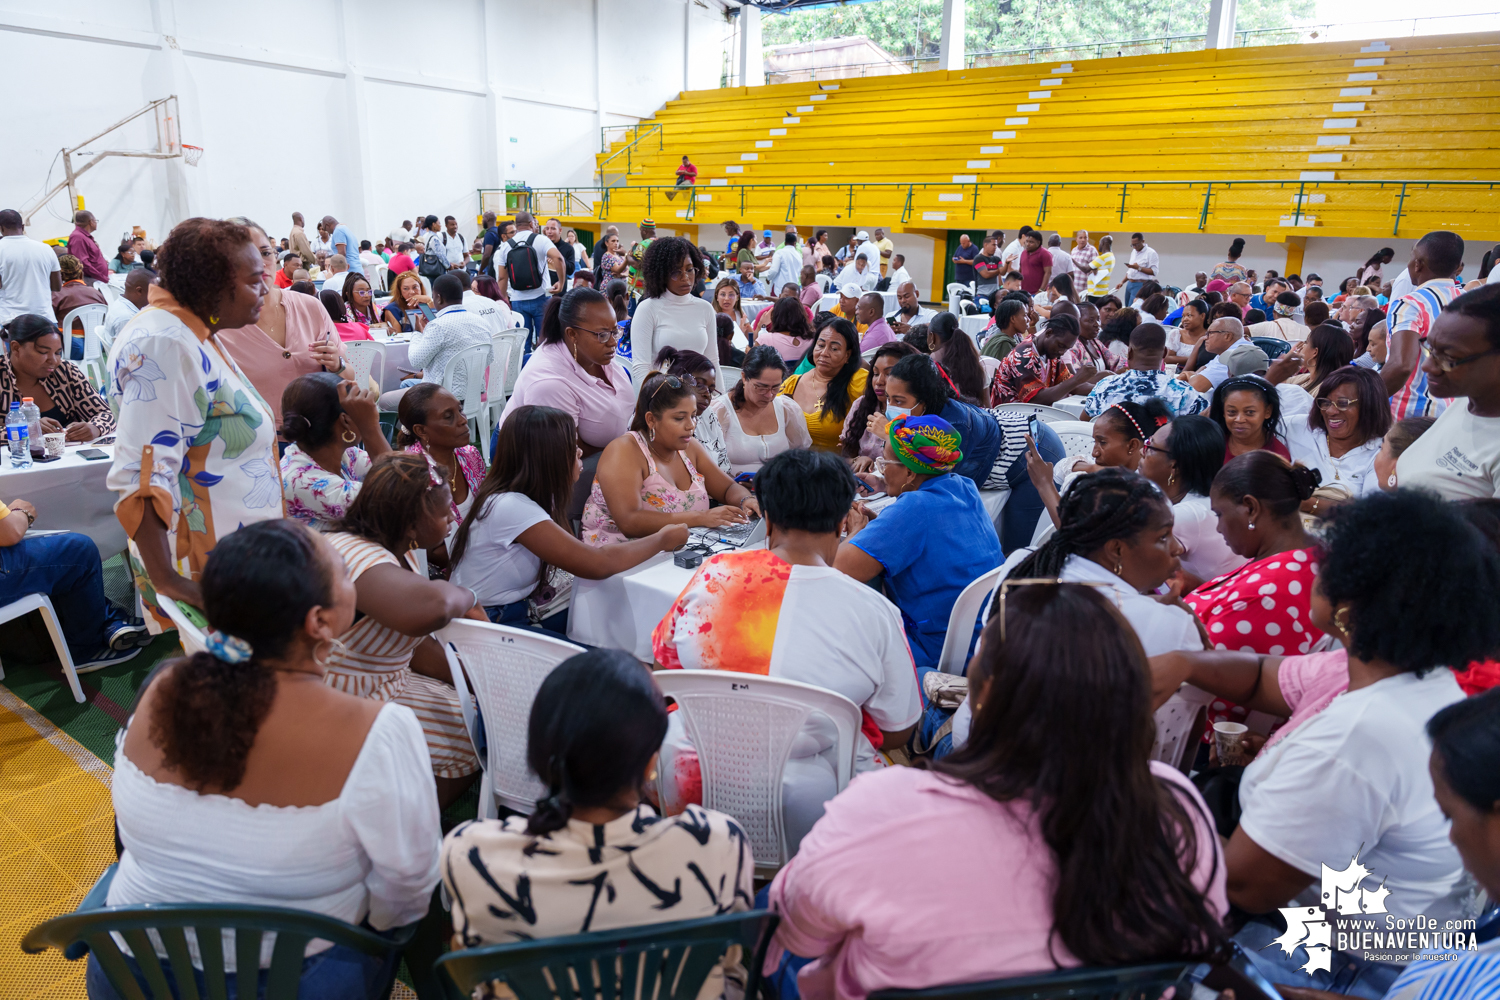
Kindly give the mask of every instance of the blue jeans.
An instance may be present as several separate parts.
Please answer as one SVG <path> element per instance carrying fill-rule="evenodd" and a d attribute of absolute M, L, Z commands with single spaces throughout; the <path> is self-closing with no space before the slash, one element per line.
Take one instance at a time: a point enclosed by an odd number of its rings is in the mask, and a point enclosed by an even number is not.
<path fill-rule="evenodd" d="M 1128 308 L 1136 297 L 1139 291 L 1146 282 L 1138 280 L 1128 280 L 1124 286 L 1125 297 L 1123 305 Z"/>
<path fill-rule="evenodd" d="M 486 606 L 484 610 L 492 623 L 532 631 L 554 638 L 566 638 L 569 610 L 565 609 L 550 616 L 538 624 L 533 624 L 529 618 L 528 602 L 524 599 L 507 605 Z"/>
<path fill-rule="evenodd" d="M 524 352 L 528 357 L 532 352 L 539 336 L 547 304 L 551 297 L 544 294 L 533 298 L 524 300 L 512 299 L 511 309 L 525 317 L 525 322 L 528 332 Z"/>
<path fill-rule="evenodd" d="M 0 606 L 30 594 L 43 593 L 49 596 L 57 613 L 61 629 L 75 663 L 92 660 L 106 644 L 112 627 L 125 620 L 125 615 L 106 599 L 103 587 L 101 561 L 97 547 L 89 537 L 77 532 L 23 538 L 17 545 L 0 548 Z"/>
<path fill-rule="evenodd" d="M 1003 553 L 1007 556 L 1016 549 L 1029 545 L 1039 519 L 1045 510 L 1045 505 L 1027 473 L 1024 450 L 1005 473 L 1012 494 L 1002 511 L 1000 538 Z M 1056 433 L 1045 423 L 1040 423 L 1040 432 L 1036 441 L 1037 451 L 1046 462 L 1055 463 L 1065 456 L 1065 449 Z"/>
<path fill-rule="evenodd" d="M 375 1000 L 384 994 L 385 984 L 393 974 L 392 963 L 399 961 L 400 953 L 395 951 L 384 957 L 365 954 L 347 946 L 337 945 L 305 959 L 298 989 L 299 1000 Z M 120 993 L 111 984 L 92 952 L 86 969 L 86 989 L 89 1000 L 122 1000 Z M 122 955 L 144 991 L 147 983 L 135 959 L 127 955 Z M 225 978 L 229 1000 L 239 1000 L 237 976 L 231 975 Z M 196 967 L 193 971 L 200 997 L 206 995 L 206 979 Z M 268 969 L 260 972 L 257 996 L 263 996 L 268 976 Z M 170 969 L 169 963 L 163 961 L 164 968 Z"/>

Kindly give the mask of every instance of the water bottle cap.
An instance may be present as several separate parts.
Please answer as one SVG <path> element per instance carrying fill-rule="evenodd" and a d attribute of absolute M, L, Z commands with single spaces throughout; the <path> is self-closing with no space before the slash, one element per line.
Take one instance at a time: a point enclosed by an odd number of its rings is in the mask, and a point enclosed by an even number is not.
<path fill-rule="evenodd" d="M 20 401 L 13 401 L 11 404 L 10 409 L 14 411 L 19 409 L 22 405 Z"/>
<path fill-rule="evenodd" d="M 30 404 L 34 402 L 33 397 L 22 397 L 22 404 Z"/>

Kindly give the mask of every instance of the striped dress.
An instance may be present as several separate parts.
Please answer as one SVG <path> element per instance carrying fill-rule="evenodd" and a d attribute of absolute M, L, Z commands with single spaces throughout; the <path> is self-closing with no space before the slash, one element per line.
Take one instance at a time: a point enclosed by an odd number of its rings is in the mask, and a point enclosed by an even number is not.
<path fill-rule="evenodd" d="M 454 779 L 475 773 L 480 766 L 461 714 L 457 693 L 450 685 L 410 671 L 412 651 L 425 637 L 402 634 L 365 615 L 343 634 L 330 656 L 324 681 L 330 686 L 355 696 L 405 705 L 415 713 L 423 729 L 435 776 Z M 375 566 L 386 564 L 399 565 L 397 557 L 375 541 L 341 531 L 325 536 L 345 561 L 353 581 Z M 407 567 L 416 570 L 411 557 L 407 556 Z"/>

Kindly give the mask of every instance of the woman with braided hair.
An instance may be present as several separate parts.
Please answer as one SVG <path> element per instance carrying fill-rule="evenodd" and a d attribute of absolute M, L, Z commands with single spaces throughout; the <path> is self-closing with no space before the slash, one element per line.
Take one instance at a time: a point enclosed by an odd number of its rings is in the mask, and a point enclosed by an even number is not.
<path fill-rule="evenodd" d="M 658 752 L 669 725 L 663 697 L 649 670 L 623 651 L 600 649 L 570 657 L 550 672 L 538 691 L 529 715 L 527 762 L 548 789 L 531 815 L 463 822 L 444 839 L 442 870 L 453 905 L 454 947 L 469 947 L 707 917 L 752 908 L 754 863 L 750 845 L 737 823 L 727 815 L 692 804 L 678 815 L 662 819 L 648 802 L 646 789 L 657 781 Z M 740 962 L 727 958 L 723 972 L 744 981 Z M 501 889 L 527 893 L 525 909 Z M 675 882 L 681 892 L 666 892 Z"/>

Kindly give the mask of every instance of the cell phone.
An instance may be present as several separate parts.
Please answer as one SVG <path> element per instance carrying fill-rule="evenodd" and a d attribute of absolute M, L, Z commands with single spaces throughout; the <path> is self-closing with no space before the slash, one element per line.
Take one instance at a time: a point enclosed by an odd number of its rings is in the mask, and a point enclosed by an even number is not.
<path fill-rule="evenodd" d="M 1028 430 L 1034 443 L 1039 440 L 1039 432 L 1040 422 L 1037 416 L 1034 414 L 1029 416 L 1027 422 Z"/>
<path fill-rule="evenodd" d="M 421 312 L 428 322 L 432 321 L 435 317 L 435 313 L 431 306 L 422 302 L 418 307 Z"/>
<path fill-rule="evenodd" d="M 105 451 L 95 448 L 88 448 L 82 449 L 76 454 L 89 461 L 107 459 L 111 456 Z"/>

